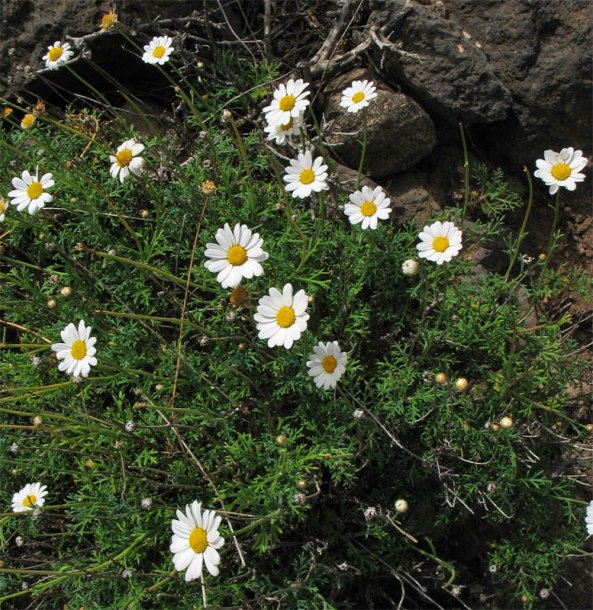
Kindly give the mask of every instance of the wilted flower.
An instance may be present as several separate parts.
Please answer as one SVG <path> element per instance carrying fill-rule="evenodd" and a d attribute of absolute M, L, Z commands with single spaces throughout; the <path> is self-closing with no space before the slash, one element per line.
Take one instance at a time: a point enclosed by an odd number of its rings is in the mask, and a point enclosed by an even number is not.
<path fill-rule="evenodd" d="M 23 117 L 20 124 L 22 129 L 28 129 L 32 127 L 35 123 L 36 121 L 36 117 L 32 114 L 28 113 L 23 116 Z"/>

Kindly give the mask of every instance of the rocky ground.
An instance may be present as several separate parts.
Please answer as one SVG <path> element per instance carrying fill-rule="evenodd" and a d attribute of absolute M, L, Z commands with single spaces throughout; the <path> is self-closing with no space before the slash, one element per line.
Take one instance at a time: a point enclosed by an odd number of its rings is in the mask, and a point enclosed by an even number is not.
<path fill-rule="evenodd" d="M 461 188 L 463 172 L 458 123 L 465 127 L 472 160 L 494 163 L 521 180 L 523 166 L 533 168 L 545 149 L 577 148 L 592 158 L 592 128 L 593 4 L 588 0 L 321 0 L 316 1 L 244 0 L 123 0 L 115 4 L 120 23 L 130 37 L 142 44 L 154 34 L 170 34 L 188 62 L 215 62 L 221 49 L 232 49 L 246 57 L 265 55 L 312 82 L 317 92 L 314 105 L 321 119 L 322 134 L 341 166 L 340 179 L 351 179 L 359 158 L 359 123 L 338 109 L 340 91 L 355 78 L 370 78 L 378 84 L 378 100 L 370 109 L 365 172 L 371 180 L 383 185 L 396 203 L 397 223 L 414 219 L 420 224 L 437 209 L 449 205 L 455 192 Z M 52 41 L 68 40 L 79 50 L 78 69 L 90 60 L 104 69 L 158 112 L 168 113 L 172 108 L 153 92 L 165 83 L 150 82 L 153 72 L 130 53 L 130 62 L 119 62 L 122 39 L 110 32 L 98 33 L 101 17 L 112 8 L 112 2 L 84 0 L 2 0 L 0 19 L 0 89 L 4 98 L 26 104 L 42 99 L 63 106 L 85 92 L 66 71 L 44 72 L 41 58 Z M 566 197 L 559 228 L 564 235 L 555 264 L 589 270 L 593 249 L 593 226 L 591 161 L 585 183 Z M 586 359 L 593 364 L 591 341 L 592 304 L 568 291 L 559 301 L 547 304 L 548 316 L 569 310 Z M 547 191 L 538 184 L 525 254 L 536 256 L 546 249 L 552 218 Z M 571 608 L 589 607 L 592 593 L 590 574 L 584 566 L 573 573 L 585 575 L 563 588 L 561 599 Z M 593 422 L 591 399 L 593 380 L 591 372 L 579 388 L 572 388 L 575 413 L 583 422 Z M 486 270 L 496 268 L 497 252 L 485 252 L 480 260 Z M 92 69 L 85 74 L 98 89 L 103 84 Z"/>

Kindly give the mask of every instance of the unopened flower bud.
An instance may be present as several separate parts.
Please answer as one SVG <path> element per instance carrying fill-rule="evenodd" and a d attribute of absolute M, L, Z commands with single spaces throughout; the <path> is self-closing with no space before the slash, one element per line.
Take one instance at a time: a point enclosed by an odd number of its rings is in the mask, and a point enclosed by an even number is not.
<path fill-rule="evenodd" d="M 23 546 L 24 542 L 24 538 L 21 536 L 17 536 L 15 539 L 15 543 L 17 547 L 19 547 Z"/>
<path fill-rule="evenodd" d="M 141 502 L 141 507 L 146 510 L 150 509 L 152 505 L 152 499 L 149 497 L 145 498 L 143 498 Z"/>
<path fill-rule="evenodd" d="M 404 261 L 402 265 L 402 271 L 404 275 L 409 276 L 413 276 L 417 274 L 419 270 L 419 261 L 415 259 L 409 259 Z"/>
<path fill-rule="evenodd" d="M 505 416 L 500 419 L 500 426 L 504 429 L 510 429 L 513 425 L 513 419 L 509 416 Z"/>
<path fill-rule="evenodd" d="M 302 479 L 297 482 L 297 487 L 302 490 L 306 489 L 307 485 L 307 482 L 304 480 Z"/>
<path fill-rule="evenodd" d="M 145 219 L 149 217 L 150 216 L 150 212 L 148 210 L 144 209 L 140 212 L 140 214 L 141 218 Z"/>
<path fill-rule="evenodd" d="M 60 294 L 64 297 L 70 297 L 72 293 L 72 291 L 71 287 L 67 286 L 65 286 L 60 290 Z"/>
<path fill-rule="evenodd" d="M 136 425 L 134 421 L 131 420 L 126 422 L 125 427 L 126 432 L 130 433 L 134 431 L 136 429 Z"/>
<path fill-rule="evenodd" d="M 41 416 L 35 416 L 32 421 L 34 426 L 37 427 L 41 426 L 42 422 L 43 421 Z"/>
<path fill-rule="evenodd" d="M 364 416 L 364 411 L 361 409 L 355 409 L 352 414 L 355 419 L 362 419 Z"/>
<path fill-rule="evenodd" d="M 51 299 L 47 301 L 47 307 L 50 309 L 52 309 L 56 307 L 56 301 L 53 299 Z"/>
<path fill-rule="evenodd" d="M 468 389 L 469 385 L 469 383 L 467 379 L 463 377 L 459 377 L 455 382 L 455 390 L 460 393 L 464 392 Z"/>
<path fill-rule="evenodd" d="M 376 517 L 377 511 L 376 507 L 371 506 L 366 508 L 365 508 L 363 513 L 365 520 L 369 520 L 375 517 Z"/>
<path fill-rule="evenodd" d="M 444 372 L 440 372 L 436 374 L 434 379 L 436 383 L 440 385 L 445 385 L 446 384 L 448 380 L 447 376 Z"/>
<path fill-rule="evenodd" d="M 287 438 L 285 435 L 281 434 L 276 437 L 276 442 L 279 446 L 284 447 L 286 446 L 287 442 Z"/>
<path fill-rule="evenodd" d="M 395 509 L 397 513 L 402 514 L 406 513 L 409 509 L 409 505 L 407 501 L 404 499 L 398 499 L 395 503 Z"/>

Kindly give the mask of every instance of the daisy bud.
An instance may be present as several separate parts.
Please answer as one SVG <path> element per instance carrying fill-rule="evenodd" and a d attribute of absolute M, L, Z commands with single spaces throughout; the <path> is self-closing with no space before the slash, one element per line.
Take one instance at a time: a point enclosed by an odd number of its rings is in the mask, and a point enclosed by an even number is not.
<path fill-rule="evenodd" d="M 203 335 L 202 335 L 198 338 L 198 342 L 201 347 L 205 347 L 209 342 L 209 338 L 207 336 Z"/>
<path fill-rule="evenodd" d="M 222 113 L 222 117 L 221 119 L 223 123 L 229 122 L 232 118 L 232 113 L 228 109 L 224 109 Z"/>
<path fill-rule="evenodd" d="M 204 63 L 202 61 L 198 61 L 197 64 L 196 63 L 198 69 L 203 69 L 204 67 Z"/>
<path fill-rule="evenodd" d="M 71 296 L 72 292 L 72 290 L 69 286 L 65 286 L 60 290 L 60 294 L 64 297 L 66 298 Z"/>
<path fill-rule="evenodd" d="M 549 598 L 551 593 L 550 589 L 546 588 L 542 588 L 539 593 L 540 598 L 544 600 Z"/>
<path fill-rule="evenodd" d="M 397 513 L 402 514 L 406 513 L 409 509 L 409 503 L 404 499 L 398 499 L 395 503 L 395 509 Z"/>
<path fill-rule="evenodd" d="M 121 573 L 122 578 L 127 579 L 131 578 L 132 574 L 132 571 L 128 569 L 126 569 Z"/>
<path fill-rule="evenodd" d="M 46 237 L 46 234 L 42 232 L 41 231 L 38 235 L 38 239 L 41 241 L 44 241 Z"/>
<path fill-rule="evenodd" d="M 509 416 L 505 416 L 501 418 L 500 423 L 499 421 L 500 425 L 503 429 L 510 429 L 513 425 L 513 419 Z"/>
<path fill-rule="evenodd" d="M 144 209 L 145 210 L 142 210 L 140 214 L 141 218 L 145 219 L 149 217 L 150 216 L 150 212 L 148 210 Z"/>
<path fill-rule="evenodd" d="M 298 493 L 293 496 L 293 500 L 295 504 L 304 504 L 306 500 L 306 496 L 305 495 L 301 493 Z"/>
<path fill-rule="evenodd" d="M 238 347 L 239 351 L 244 351 L 246 348 L 246 344 L 244 343 L 239 343 Z"/>
<path fill-rule="evenodd" d="M 497 566 L 494 564 L 493 564 L 488 567 L 490 573 L 493 574 L 497 573 Z"/>
<path fill-rule="evenodd" d="M 521 601 L 524 603 L 528 603 L 529 600 L 529 596 L 525 594 L 524 593 L 521 597 Z"/>
<path fill-rule="evenodd" d="M 159 384 L 156 385 L 155 388 L 156 391 L 162 391 L 164 389 L 164 385 L 159 383 Z"/>
<path fill-rule="evenodd" d="M 209 196 L 214 194 L 216 191 L 216 186 L 214 182 L 210 180 L 206 180 L 201 183 L 200 188 L 202 192 L 205 196 Z"/>
<path fill-rule="evenodd" d="M 114 444 L 114 448 L 117 450 L 119 450 L 123 448 L 123 444 L 120 440 L 116 440 Z"/>
<path fill-rule="evenodd" d="M 498 432 L 500 429 L 500 425 L 495 423 L 491 425 L 491 428 L 494 432 Z"/>
<path fill-rule="evenodd" d="M 14 442 L 16 443 L 12 443 L 10 447 L 10 451 L 11 453 L 16 455 L 17 454 L 19 450 L 19 446 L 18 443 Z"/>
<path fill-rule="evenodd" d="M 84 464 L 88 469 L 93 469 L 96 467 L 96 463 L 90 458 L 86 460 Z"/>
<path fill-rule="evenodd" d="M 146 510 L 150 509 L 152 505 L 152 499 L 149 497 L 145 498 L 143 498 L 141 502 L 141 507 Z"/>
<path fill-rule="evenodd" d="M 53 299 L 51 299 L 47 301 L 47 307 L 50 309 L 52 309 L 56 307 L 56 301 Z"/>
<path fill-rule="evenodd" d="M 469 383 L 466 378 L 460 377 L 455 382 L 455 389 L 456 391 L 461 393 L 466 391 L 469 387 Z"/>
<path fill-rule="evenodd" d="M 369 520 L 375 517 L 376 517 L 377 511 L 375 507 L 371 506 L 365 509 L 363 513 L 364 515 L 365 520 Z"/>
<path fill-rule="evenodd" d="M 306 481 L 301 479 L 297 483 L 297 487 L 302 490 L 306 489 L 307 485 L 307 483 Z"/>
<path fill-rule="evenodd" d="M 588 423 L 590 424 L 586 424 L 585 428 L 586 428 L 589 433 L 593 432 L 593 423 Z"/>
<path fill-rule="evenodd" d="M 419 270 L 419 261 L 414 259 L 408 259 L 402 263 L 402 273 L 407 276 L 413 276 L 417 274 Z"/>
<path fill-rule="evenodd" d="M 285 435 L 281 434 L 276 437 L 276 442 L 279 446 L 284 447 L 286 446 L 287 442 L 287 438 Z"/>
<path fill-rule="evenodd" d="M 357 409 L 355 410 L 354 410 L 353 414 L 352 414 L 355 419 L 362 419 L 364 416 L 364 411 L 361 409 Z"/>
<path fill-rule="evenodd" d="M 488 493 L 492 493 L 496 492 L 497 488 L 497 486 L 495 482 L 489 482 L 486 489 Z"/>
<path fill-rule="evenodd" d="M 32 421 L 34 426 L 37 427 L 41 426 L 42 422 L 43 421 L 41 416 L 35 416 Z"/>
<path fill-rule="evenodd" d="M 451 590 L 451 594 L 455 597 L 459 597 L 460 596 L 462 592 L 461 587 L 457 586 L 453 586 Z"/>
<path fill-rule="evenodd" d="M 448 380 L 447 375 L 443 372 L 439 372 L 435 377 L 435 382 L 440 385 L 444 385 L 446 384 Z"/>
<path fill-rule="evenodd" d="M 307 299 L 309 304 L 310 304 L 314 303 L 315 299 L 315 295 L 308 295 Z"/>
<path fill-rule="evenodd" d="M 24 542 L 24 538 L 21 536 L 17 536 L 15 539 L 15 543 L 17 547 L 19 547 L 23 546 Z"/>
<path fill-rule="evenodd" d="M 130 420 L 131 421 L 127 421 L 125 425 L 125 430 L 129 433 L 133 432 L 135 430 L 136 426 L 135 422 Z"/>

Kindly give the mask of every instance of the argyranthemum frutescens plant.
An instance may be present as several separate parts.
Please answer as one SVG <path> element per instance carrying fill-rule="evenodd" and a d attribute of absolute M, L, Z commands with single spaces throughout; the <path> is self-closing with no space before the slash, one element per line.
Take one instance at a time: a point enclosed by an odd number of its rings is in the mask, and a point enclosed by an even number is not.
<path fill-rule="evenodd" d="M 191 102 L 196 134 L 161 137 L 138 133 L 95 115 L 97 130 L 89 133 L 84 117 L 67 115 L 63 129 L 40 122 L 25 137 L 20 129 L 2 132 L 0 191 L 8 193 L 12 179 L 37 166 L 52 174 L 51 199 L 32 216 L 23 194 L 4 220 L 0 297 L 4 307 L 0 407 L 5 428 L 0 442 L 2 487 L 4 576 L 0 601 L 34 595 L 49 607 L 64 605 L 190 607 L 204 592 L 210 605 L 265 607 L 271 598 L 284 607 L 363 607 L 381 584 L 401 576 L 405 596 L 425 601 L 414 582 L 445 595 L 470 573 L 449 542 L 479 524 L 486 549 L 478 559 L 497 567 L 489 594 L 510 606 L 557 577 L 561 556 L 582 543 L 584 509 L 566 499 L 575 496 L 571 480 L 554 478 L 554 433 L 573 440 L 587 433 L 567 408 L 566 384 L 577 376 L 576 365 L 565 357 L 573 348 L 561 335 L 567 319 L 532 321 L 515 292 L 531 285 L 512 275 L 473 275 L 472 250 L 494 225 L 464 223 L 460 210 L 450 209 L 418 226 L 394 224 L 394 209 L 383 192 L 361 186 L 358 197 L 339 188 L 328 156 L 316 140 L 291 150 L 302 130 L 279 142 L 294 162 L 278 161 L 261 143 L 267 136 L 263 128 L 242 132 L 203 119 L 213 102 L 198 95 L 180 101 Z M 266 103 L 278 116 L 307 124 L 306 83 L 295 81 Z M 42 503 L 25 498 L 33 510 L 12 513 L 11 499 L 29 481 L 43 482 L 51 491 Z M 134 159 L 143 159 L 140 171 L 132 172 Z M 390 594 L 402 596 L 398 583 Z"/>

